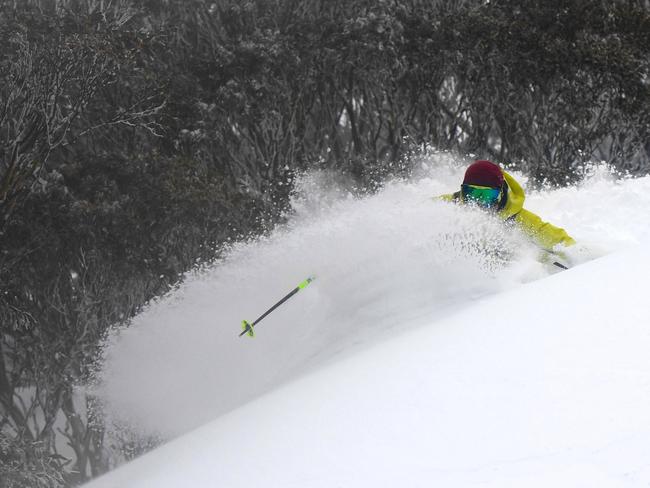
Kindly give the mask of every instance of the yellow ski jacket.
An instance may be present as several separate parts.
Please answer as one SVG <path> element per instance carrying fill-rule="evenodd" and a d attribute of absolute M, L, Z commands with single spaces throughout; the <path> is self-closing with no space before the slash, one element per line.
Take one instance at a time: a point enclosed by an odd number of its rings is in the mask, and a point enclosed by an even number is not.
<path fill-rule="evenodd" d="M 504 221 L 513 222 L 532 240 L 541 248 L 551 251 L 555 245 L 560 244 L 567 246 L 575 244 L 575 240 L 563 229 L 543 221 L 539 216 L 523 208 L 525 197 L 523 189 L 519 183 L 510 175 L 503 170 L 504 179 L 508 188 L 507 193 L 507 200 L 505 206 L 497 212 Z M 456 202 L 461 200 L 461 195 L 459 191 L 453 194 L 442 195 L 439 199 Z"/>

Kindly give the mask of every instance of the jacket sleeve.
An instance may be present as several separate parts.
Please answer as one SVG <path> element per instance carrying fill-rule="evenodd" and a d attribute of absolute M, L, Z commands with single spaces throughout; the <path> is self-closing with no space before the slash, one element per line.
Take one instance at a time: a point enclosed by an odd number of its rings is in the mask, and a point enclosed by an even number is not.
<path fill-rule="evenodd" d="M 516 215 L 515 220 L 523 230 L 523 232 L 536 242 L 542 248 L 550 250 L 557 244 L 562 244 L 567 247 L 575 244 L 575 240 L 563 229 L 543 221 L 539 216 L 527 210 L 523 209 Z"/>

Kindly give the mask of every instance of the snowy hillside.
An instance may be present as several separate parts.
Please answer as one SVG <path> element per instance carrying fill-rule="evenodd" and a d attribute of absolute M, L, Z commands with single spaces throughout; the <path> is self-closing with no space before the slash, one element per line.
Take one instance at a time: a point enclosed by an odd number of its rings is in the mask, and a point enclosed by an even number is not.
<path fill-rule="evenodd" d="M 396 182 L 374 197 L 355 200 L 321 177 L 305 181 L 291 224 L 263 240 L 239 245 L 218 265 L 189 277 L 180 289 L 151 306 L 109 344 L 100 391 L 116 420 L 170 438 L 211 422 L 98 480 L 91 486 L 378 486 L 473 486 L 634 486 L 649 481 L 650 406 L 650 322 L 647 318 L 650 219 L 638 210 L 650 207 L 650 178 L 617 181 L 602 169 L 579 187 L 530 194 L 526 207 L 568 230 L 581 243 L 567 256 L 576 267 L 555 275 L 537 261 L 537 252 L 518 236 L 476 212 L 430 199 L 457 186 L 461 171 L 453 162 L 437 161 L 411 182 Z M 261 323 L 255 340 L 237 337 L 241 319 L 253 319 L 310 273 L 318 281 Z"/>
<path fill-rule="evenodd" d="M 650 288 L 650 251 L 637 247 L 476 302 L 458 313 L 403 334 L 310 374 L 250 403 L 90 484 L 94 487 L 242 486 L 312 487 L 351 486 L 542 486 L 646 486 L 650 479 L 650 322 L 646 305 Z"/>

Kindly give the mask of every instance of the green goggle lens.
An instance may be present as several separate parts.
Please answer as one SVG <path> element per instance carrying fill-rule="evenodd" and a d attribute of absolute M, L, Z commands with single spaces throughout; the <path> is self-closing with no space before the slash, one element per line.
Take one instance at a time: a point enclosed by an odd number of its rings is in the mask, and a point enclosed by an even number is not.
<path fill-rule="evenodd" d="M 461 187 L 461 192 L 464 200 L 476 203 L 481 206 L 486 207 L 493 207 L 499 202 L 501 194 L 501 188 L 484 187 L 475 185 L 462 184 Z"/>

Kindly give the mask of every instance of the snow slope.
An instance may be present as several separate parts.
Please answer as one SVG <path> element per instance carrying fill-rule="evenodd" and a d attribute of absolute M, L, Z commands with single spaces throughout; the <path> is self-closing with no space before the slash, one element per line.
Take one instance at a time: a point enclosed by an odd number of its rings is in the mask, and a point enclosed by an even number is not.
<path fill-rule="evenodd" d="M 650 322 L 647 305 L 650 288 L 650 254 L 646 242 L 564 272 L 481 299 L 456 313 L 409 330 L 287 384 L 91 483 L 92 488 L 133 486 L 158 488 L 188 486 L 243 487 L 260 486 L 289 487 L 477 486 L 486 487 L 638 487 L 650 484 Z"/>
<path fill-rule="evenodd" d="M 617 179 L 602 167 L 578 187 L 530 193 L 525 207 L 566 228 L 580 243 L 568 255 L 575 268 L 552 276 L 537 260 L 537 250 L 481 213 L 431 199 L 458 186 L 463 166 L 444 154 L 427 159 L 411 182 L 395 182 L 373 197 L 355 200 L 325 174 L 305 178 L 290 223 L 264 239 L 235 245 L 224 260 L 187 276 L 183 285 L 147 308 L 128 328 L 110 337 L 98 393 L 116 422 L 146 435 L 155 434 L 171 439 L 212 421 L 209 425 L 173 442 L 97 481 L 98 486 L 269 486 L 341 486 L 390 485 L 401 481 L 419 487 L 438 481 L 448 486 L 495 482 L 494 486 L 558 484 L 569 486 L 632 486 L 650 480 L 641 455 L 647 447 L 648 362 L 642 356 L 648 345 L 646 307 L 648 257 L 643 251 L 650 239 L 650 178 Z M 317 274 L 317 281 L 263 321 L 254 340 L 237 337 L 241 319 L 253 319 L 309 274 Z M 613 251 L 611 256 L 580 264 Z"/>
<path fill-rule="evenodd" d="M 323 174 L 305 180 L 294 205 L 296 213 L 288 225 L 264 239 L 236 245 L 225 259 L 204 271 L 190 274 L 180 288 L 148 307 L 128 328 L 110 338 L 98 393 L 106 402 L 108 411 L 121 423 L 129 423 L 146 432 L 169 438 L 182 434 L 306 372 L 402 330 L 429 323 L 472 303 L 475 299 L 507 290 L 548 274 L 536 260 L 536 252 L 517 233 L 505 232 L 500 223 L 487 220 L 483 214 L 430 198 L 455 189 L 462 178 L 463 165 L 442 154 L 423 162 L 421 173 L 408 182 L 395 182 L 373 197 L 355 200 Z M 567 230 L 581 243 L 571 257 L 577 262 L 650 238 L 650 219 L 637 209 L 650 208 L 650 178 L 617 181 L 602 167 L 582 185 L 549 192 L 530 193 L 526 207 Z M 242 319 L 253 320 L 302 280 L 315 273 L 318 281 L 263 321 L 253 342 L 237 338 Z M 484 248 L 505 251 L 511 261 L 507 267 L 497 255 L 481 252 Z"/>

